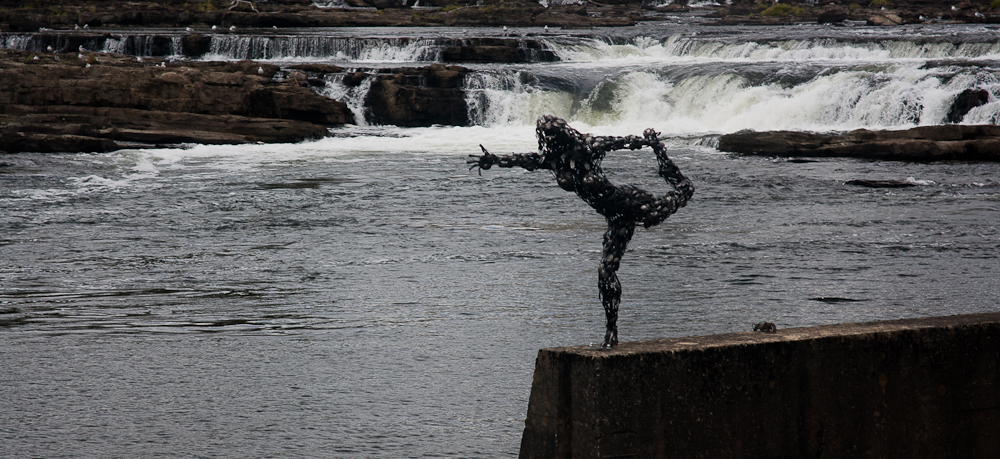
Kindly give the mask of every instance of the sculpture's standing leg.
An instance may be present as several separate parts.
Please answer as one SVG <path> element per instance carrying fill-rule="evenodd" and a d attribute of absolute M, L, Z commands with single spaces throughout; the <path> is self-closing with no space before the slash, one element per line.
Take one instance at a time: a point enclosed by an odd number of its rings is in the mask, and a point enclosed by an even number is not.
<path fill-rule="evenodd" d="M 617 323 L 621 292 L 621 286 L 616 274 L 620 264 L 621 259 L 634 232 L 635 226 L 631 221 L 624 221 L 608 219 L 608 228 L 604 235 L 602 259 L 599 266 L 599 280 L 598 284 L 602 303 L 606 314 L 606 334 L 602 347 L 608 348 L 618 344 Z"/>

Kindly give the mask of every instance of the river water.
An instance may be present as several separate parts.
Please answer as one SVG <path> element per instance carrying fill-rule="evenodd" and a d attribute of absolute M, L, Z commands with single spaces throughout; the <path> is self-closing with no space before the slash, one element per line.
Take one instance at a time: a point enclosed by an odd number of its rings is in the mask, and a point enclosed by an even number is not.
<path fill-rule="evenodd" d="M 1000 111 L 998 28 L 958 25 L 890 28 L 799 26 L 744 29 L 701 26 L 688 17 L 670 24 L 600 31 L 513 30 L 543 38 L 560 61 L 469 66 L 470 127 L 395 128 L 364 123 L 363 95 L 331 78 L 324 92 L 353 103 L 361 125 L 335 129 L 331 138 L 297 144 L 134 149 L 107 154 L 19 154 L 0 157 L 0 448 L 2 457 L 511 457 L 517 453 L 538 348 L 595 343 L 603 338 L 603 316 L 595 280 L 604 221 L 575 196 L 560 190 L 547 172 L 499 169 L 470 173 L 464 161 L 483 144 L 496 153 L 534 151 L 533 120 L 544 112 L 564 116 L 581 131 L 615 135 L 640 134 L 647 126 L 662 131 L 673 159 L 698 188 L 691 203 L 658 227 L 637 231 L 619 273 L 624 289 L 620 323 L 622 341 L 746 331 L 763 319 L 782 328 L 999 310 L 1000 165 L 983 163 L 908 163 L 831 159 L 804 162 L 724 154 L 715 149 L 718 134 L 749 128 L 822 131 L 941 124 L 956 93 L 977 86 L 991 91 L 991 102 L 968 113 L 963 123 L 994 123 Z M 425 64 L 436 59 L 433 39 L 418 47 L 412 38 L 451 37 L 460 32 L 441 28 L 269 32 L 215 40 L 211 58 L 334 63 L 356 69 Z M 663 191 L 650 151 L 611 153 L 604 164 L 611 180 Z M 878 190 L 844 184 L 852 179 L 894 179 L 915 186 Z M 371 39 L 346 51 L 331 43 L 351 35 Z M 265 55 L 269 49 L 324 50 Z M 499 31 L 478 28 L 468 33 L 498 35 Z"/>

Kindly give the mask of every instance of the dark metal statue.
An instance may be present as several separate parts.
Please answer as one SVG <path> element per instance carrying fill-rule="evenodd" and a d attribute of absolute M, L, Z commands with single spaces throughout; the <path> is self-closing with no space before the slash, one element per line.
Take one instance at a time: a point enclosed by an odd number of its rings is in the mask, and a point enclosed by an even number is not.
<path fill-rule="evenodd" d="M 599 267 L 598 287 L 606 316 L 606 333 L 602 347 L 612 347 L 618 343 L 617 321 L 621 292 L 621 286 L 616 274 L 637 223 L 647 228 L 660 223 L 687 203 L 694 191 L 691 181 L 685 177 L 667 155 L 666 150 L 653 129 L 646 129 L 641 137 L 631 135 L 623 137 L 582 134 L 569 126 L 564 120 L 553 116 L 542 116 L 537 122 L 536 130 L 540 153 L 515 154 L 499 156 L 490 153 L 480 144 L 483 155 L 470 155 L 470 169 L 488 169 L 495 165 L 506 168 L 521 167 L 528 170 L 545 169 L 552 171 L 561 189 L 574 192 L 607 219 L 608 228 L 603 237 L 603 252 Z M 606 178 L 600 166 L 605 155 L 610 151 L 626 149 L 635 150 L 646 146 L 652 147 L 659 164 L 659 174 L 675 189 L 662 196 L 657 196 L 634 186 L 616 186 Z"/>

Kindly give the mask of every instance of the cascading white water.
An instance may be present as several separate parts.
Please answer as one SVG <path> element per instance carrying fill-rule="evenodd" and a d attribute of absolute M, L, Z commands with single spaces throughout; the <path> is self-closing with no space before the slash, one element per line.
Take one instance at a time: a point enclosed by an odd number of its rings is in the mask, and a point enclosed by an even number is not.
<path fill-rule="evenodd" d="M 668 61 L 679 63 L 686 61 L 771 61 L 838 60 L 884 61 L 890 59 L 950 59 L 954 58 L 987 59 L 1000 59 L 1000 42 L 953 43 L 895 39 L 870 42 L 852 42 L 826 38 L 762 41 L 739 41 L 733 42 L 696 38 L 677 33 L 661 41 L 647 37 L 636 37 L 628 44 L 615 44 L 599 39 L 571 40 L 552 40 L 546 43 L 563 61 L 580 62 L 635 62 Z"/>
<path fill-rule="evenodd" d="M 582 125 L 599 126 L 647 125 L 676 135 L 699 135 L 748 129 L 763 130 L 784 129 L 822 131 L 861 128 L 899 128 L 945 122 L 953 100 L 962 90 L 981 88 L 991 93 L 990 102 L 967 113 L 963 123 L 992 123 L 1000 119 L 1000 42 L 992 38 L 994 30 L 963 29 L 959 33 L 920 29 L 921 33 L 901 34 L 863 41 L 847 33 L 836 36 L 780 36 L 743 38 L 730 34 L 671 33 L 656 37 L 648 35 L 602 38 L 591 35 L 547 35 L 539 38 L 560 62 L 531 62 L 515 66 L 471 65 L 465 83 L 469 120 L 476 126 L 530 126 L 541 114 L 555 114 Z M 212 34 L 209 51 L 202 60 L 260 59 L 277 62 L 327 61 L 349 68 L 439 62 L 443 47 L 455 44 L 454 39 L 394 36 L 379 38 L 304 35 Z M 182 36 L 114 35 L 93 43 L 107 53 L 182 56 Z M 323 94 L 349 103 L 358 123 L 365 124 L 364 101 L 369 82 L 349 88 L 333 77 Z M 29 34 L 5 34 L 2 45 L 16 49 L 45 50 L 47 43 L 59 49 L 58 37 Z"/>
<path fill-rule="evenodd" d="M 434 40 L 391 38 L 356 38 L 334 37 L 295 36 L 225 35 L 212 35 L 210 49 L 202 60 L 239 60 L 244 59 L 285 61 L 304 60 L 347 61 L 361 63 L 402 62 L 434 61 L 439 50 Z"/>
<path fill-rule="evenodd" d="M 980 87 L 996 95 L 1000 90 L 1000 82 L 990 73 L 957 74 L 948 79 L 940 78 L 936 69 L 927 70 L 915 65 L 897 67 L 886 72 L 857 69 L 818 75 L 800 84 L 785 87 L 776 82 L 752 85 L 745 76 L 734 73 L 690 76 L 676 80 L 650 71 L 633 71 L 607 78 L 589 93 L 579 97 L 567 92 L 540 90 L 519 83 L 516 75 L 475 75 L 468 88 L 468 102 L 472 121 L 484 125 L 526 124 L 546 112 L 591 125 L 611 126 L 625 124 L 649 125 L 670 133 L 689 134 L 736 131 L 743 129 L 768 130 L 843 130 L 859 128 L 891 128 L 944 123 L 953 98 L 964 89 Z M 998 103 L 977 108 L 969 122 L 998 119 Z"/>
<path fill-rule="evenodd" d="M 30 45 L 32 41 L 32 35 L 27 35 L 12 34 L 4 37 L 4 48 L 24 50 L 30 50 Z"/>
<path fill-rule="evenodd" d="M 183 55 L 181 36 L 173 36 L 167 37 L 156 35 L 113 35 L 104 40 L 102 49 L 99 52 L 106 53 L 142 56 L 154 56 L 179 57 Z M 162 46 L 164 40 L 169 40 L 169 46 Z"/>
<path fill-rule="evenodd" d="M 358 85 L 350 86 L 344 84 L 344 75 L 329 75 L 326 79 L 326 84 L 319 93 L 329 98 L 340 101 L 345 102 L 355 118 L 355 124 L 359 126 L 367 126 L 366 113 L 366 109 L 364 105 L 365 98 L 373 81 L 372 77 L 365 77 Z"/>
<path fill-rule="evenodd" d="M 553 41 L 550 46 L 564 62 L 540 71 L 572 79 L 604 75 L 591 89 L 576 92 L 524 83 L 527 69 L 489 71 L 469 76 L 466 85 L 471 119 L 481 125 L 531 124 L 540 114 L 555 114 L 584 125 L 601 126 L 645 125 L 676 135 L 733 132 L 741 129 L 830 131 L 863 128 L 896 128 L 945 123 L 954 97 L 965 89 L 981 88 L 991 92 L 993 102 L 972 110 L 964 122 L 992 122 L 1000 117 L 1000 103 L 995 102 L 1000 86 L 992 59 L 999 54 L 997 43 L 926 43 L 898 40 L 856 44 L 829 39 L 791 40 L 762 43 L 726 43 L 675 35 L 661 41 L 639 36 L 627 44 L 611 44 L 601 40 Z M 964 56 L 962 62 L 934 62 L 942 56 Z M 971 59 L 981 60 L 984 65 L 967 65 Z"/>

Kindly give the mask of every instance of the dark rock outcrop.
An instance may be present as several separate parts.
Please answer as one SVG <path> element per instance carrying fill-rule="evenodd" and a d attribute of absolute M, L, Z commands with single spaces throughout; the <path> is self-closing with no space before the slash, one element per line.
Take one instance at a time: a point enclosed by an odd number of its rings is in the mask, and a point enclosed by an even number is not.
<path fill-rule="evenodd" d="M 257 12 L 244 6 L 229 10 L 229 0 L 187 1 L 183 0 L 131 1 L 105 0 L 77 0 L 45 3 L 17 0 L 0 5 L 0 29 L 18 32 L 37 31 L 41 28 L 68 29 L 87 24 L 91 27 L 166 27 L 211 25 L 265 28 L 278 27 L 362 27 L 385 26 L 395 27 L 418 26 L 470 26 L 501 25 L 522 27 L 548 25 L 554 27 L 596 27 L 633 25 L 636 20 L 657 20 L 639 15 L 640 1 L 626 2 L 622 5 L 589 6 L 581 16 L 578 7 L 554 6 L 546 9 L 533 0 L 434 1 L 441 9 L 411 9 L 412 3 L 392 0 L 350 0 L 346 3 L 353 8 L 321 8 L 314 5 L 329 2 L 309 0 L 274 0 L 256 3 Z"/>
<path fill-rule="evenodd" d="M 980 106 L 989 102 L 990 93 L 984 89 L 978 88 L 976 89 L 966 89 L 959 93 L 949 110 L 947 117 L 947 122 L 952 123 L 957 123 L 961 122 L 967 113 L 974 108 Z"/>
<path fill-rule="evenodd" d="M 365 102 L 371 114 L 369 121 L 378 124 L 388 124 L 409 127 L 436 125 L 465 125 L 469 124 L 464 92 L 460 87 L 468 70 L 459 66 L 445 66 L 440 63 L 421 68 L 408 68 L 392 69 L 390 74 L 379 74 L 375 75 Z"/>
<path fill-rule="evenodd" d="M 276 66 L 248 61 L 174 64 L 122 56 L 89 54 L 80 59 L 76 53 L 48 55 L 35 60 L 33 53 L 0 49 L 0 116 L 0 150 L 9 152 L 24 151 L 106 151 L 122 148 L 114 142 L 136 142 L 152 144 L 203 143 L 292 142 L 325 135 L 327 126 L 354 122 L 346 104 L 323 97 L 292 79 L 278 81 L 273 78 L 279 70 Z"/>
<path fill-rule="evenodd" d="M 953 160 L 1000 161 L 1000 126 L 994 125 L 952 125 L 924 126 L 898 131 L 872 131 L 861 129 L 842 134 L 824 134 L 789 131 L 773 131 L 765 132 L 743 131 L 721 136 L 718 149 L 722 151 L 753 155 L 788 157 L 800 156 L 811 157 L 849 157 L 884 160 L 921 161 Z"/>
<path fill-rule="evenodd" d="M 536 62 L 551 62 L 558 61 L 558 57 L 541 42 L 536 40 L 505 39 L 499 38 L 479 38 L 466 40 L 444 48 L 441 53 L 441 60 L 450 63 L 513 63 Z"/>
<path fill-rule="evenodd" d="M 296 142 L 304 139 L 320 137 L 326 134 L 325 126 L 298 121 L 247 117 L 235 115 L 210 115 L 124 108 L 61 106 L 36 107 L 16 105 L 4 107 L 4 115 L 12 120 L 0 123 L 0 151 L 15 152 L 108 152 L 134 145 L 174 145 L 184 143 L 221 144 Z"/>
<path fill-rule="evenodd" d="M 781 6 L 776 3 L 751 0 L 736 0 L 721 6 L 709 16 L 716 18 L 715 24 L 726 25 L 763 25 L 811 22 L 850 26 L 856 25 L 889 26 L 904 24 L 939 22 L 968 23 L 1000 23 L 1000 12 L 983 3 L 973 3 L 967 0 L 955 3 L 930 0 L 894 0 L 890 2 L 854 2 L 850 0 L 835 0 L 809 3 L 801 0 L 781 1 Z"/>
<path fill-rule="evenodd" d="M 858 186 L 870 188 L 904 188 L 917 186 L 917 184 L 911 182 L 896 180 L 857 179 L 856 179 L 845 182 L 845 185 Z"/>

